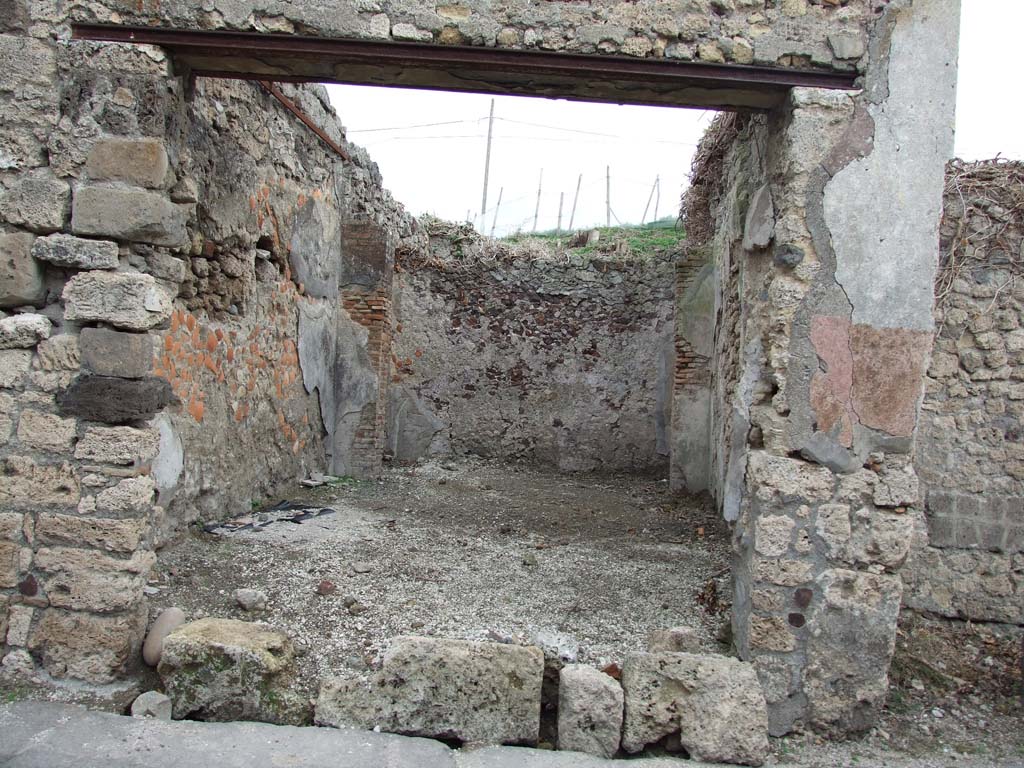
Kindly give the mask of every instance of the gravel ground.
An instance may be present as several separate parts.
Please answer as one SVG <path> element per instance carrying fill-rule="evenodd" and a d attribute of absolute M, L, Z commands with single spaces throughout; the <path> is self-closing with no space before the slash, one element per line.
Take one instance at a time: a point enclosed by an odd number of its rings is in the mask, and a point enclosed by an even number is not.
<path fill-rule="evenodd" d="M 177 604 L 191 618 L 210 615 L 264 620 L 300 640 L 300 683 L 308 692 L 315 693 L 319 680 L 347 668 L 362 672 L 375 666 L 392 638 L 409 634 L 457 638 L 541 642 L 596 666 L 622 661 L 627 652 L 644 649 L 649 631 L 683 624 L 699 631 L 705 650 L 722 652 L 715 638 L 725 618 L 696 600 L 716 574 L 723 585 L 729 562 L 728 531 L 705 501 L 671 495 L 664 480 L 631 476 L 573 476 L 466 459 L 388 470 L 380 482 L 353 482 L 294 492 L 286 500 L 336 510 L 295 524 L 286 520 L 255 530 L 194 534 L 160 553 L 157 577 L 151 586 L 153 611 Z M 269 598 L 267 610 L 252 614 L 239 609 L 233 596 L 237 588 L 261 589 Z M 252 523 L 279 515 L 256 510 Z"/>
<path fill-rule="evenodd" d="M 312 696 L 321 678 L 347 669 L 364 672 L 377 665 L 391 638 L 406 634 L 558 644 L 583 662 L 602 666 L 643 648 L 650 630 L 681 625 L 695 628 L 708 652 L 728 653 L 716 640 L 729 608 L 718 596 L 728 594 L 729 533 L 706 501 L 670 495 L 663 480 L 630 476 L 578 476 L 472 460 L 389 469 L 380 482 L 351 482 L 309 490 L 298 488 L 284 500 L 335 512 L 288 522 L 295 512 L 256 510 L 249 521 L 263 528 L 210 533 L 195 531 L 161 553 L 150 591 L 153 614 L 177 604 L 193 619 L 208 615 L 264 620 L 291 633 L 300 649 L 300 685 Z M 802 768 L 1024 768 L 1024 685 L 1022 681 L 1022 628 L 954 622 L 903 613 L 897 640 L 888 703 L 875 729 L 860 739 L 836 743 L 802 732 L 772 742 L 769 764 Z M 39 679 L 29 685 L 9 680 L 0 669 L 0 696 L 5 700 L 27 697 L 82 702 L 94 707 L 123 710 L 138 687 L 94 689 Z M 268 610 L 246 614 L 233 599 L 237 588 L 257 588 L 269 596 Z"/>

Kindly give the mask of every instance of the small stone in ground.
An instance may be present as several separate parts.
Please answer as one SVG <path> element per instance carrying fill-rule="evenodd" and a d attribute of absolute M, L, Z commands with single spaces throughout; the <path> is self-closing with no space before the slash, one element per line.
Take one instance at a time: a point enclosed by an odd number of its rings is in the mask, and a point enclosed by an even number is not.
<path fill-rule="evenodd" d="M 676 627 L 664 630 L 655 630 L 648 635 L 648 651 L 652 653 L 663 652 L 678 652 L 697 653 L 701 652 L 699 637 L 695 631 L 688 627 Z"/>
<path fill-rule="evenodd" d="M 532 567 L 538 565 L 538 560 L 535 554 L 531 553 L 525 553 L 522 559 L 522 565 Z"/>
<path fill-rule="evenodd" d="M 316 591 L 320 596 L 326 596 L 334 594 L 337 590 L 336 584 L 328 580 L 321 580 L 318 585 Z"/>
<path fill-rule="evenodd" d="M 237 589 L 234 594 L 235 601 L 244 610 L 248 612 L 253 612 L 266 610 L 268 603 L 268 597 L 264 592 L 253 589 Z"/>
<path fill-rule="evenodd" d="M 368 610 L 368 606 L 364 604 L 357 601 L 348 607 L 348 612 L 353 616 L 362 614 Z"/>
<path fill-rule="evenodd" d="M 369 563 L 363 562 L 356 562 L 351 564 L 351 570 L 356 574 L 364 574 L 368 573 L 372 571 L 372 567 Z"/>
<path fill-rule="evenodd" d="M 131 707 L 131 716 L 137 718 L 152 718 L 166 720 L 172 720 L 172 703 L 169 697 L 156 691 L 148 691 L 136 698 Z"/>

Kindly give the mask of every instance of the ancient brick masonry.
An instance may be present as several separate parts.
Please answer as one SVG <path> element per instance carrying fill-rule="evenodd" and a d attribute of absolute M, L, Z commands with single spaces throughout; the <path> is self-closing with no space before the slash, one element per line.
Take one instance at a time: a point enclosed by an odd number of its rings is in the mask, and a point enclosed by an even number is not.
<path fill-rule="evenodd" d="M 368 331 L 367 352 L 378 383 L 377 398 L 363 406 L 352 444 L 350 461 L 354 474 L 361 477 L 373 477 L 379 474 L 384 454 L 387 394 L 390 383 L 392 364 L 391 288 L 394 274 L 394 245 L 387 231 L 369 220 L 351 220 L 343 223 L 342 240 L 346 263 L 359 265 L 358 274 L 349 271 L 342 279 L 342 304 L 352 319 Z"/>
<path fill-rule="evenodd" d="M 699 354 L 683 335 L 677 334 L 675 340 L 675 367 L 674 384 L 677 390 L 688 385 L 707 384 L 709 379 L 708 356 Z M 707 262 L 706 253 L 698 248 L 686 251 L 676 262 L 676 296 L 684 296 L 695 283 L 701 270 Z"/>

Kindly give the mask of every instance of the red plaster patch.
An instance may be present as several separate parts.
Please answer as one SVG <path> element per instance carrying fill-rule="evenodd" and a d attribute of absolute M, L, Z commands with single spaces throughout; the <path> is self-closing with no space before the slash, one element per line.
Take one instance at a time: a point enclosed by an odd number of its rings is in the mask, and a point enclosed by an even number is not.
<path fill-rule="evenodd" d="M 850 336 L 854 368 L 852 404 L 862 424 L 895 436 L 911 437 L 915 425 L 917 405 L 922 389 L 927 356 L 932 345 L 931 332 L 905 329 L 881 329 L 859 324 L 852 328 Z"/>
<path fill-rule="evenodd" d="M 849 448 L 853 441 L 853 427 L 856 417 L 851 403 L 853 380 L 853 362 L 850 346 L 850 322 L 844 318 L 827 316 L 815 316 L 811 322 L 810 338 L 816 353 L 823 363 L 826 370 L 820 370 L 815 373 L 810 384 L 810 395 L 811 405 L 816 415 L 817 427 L 820 432 L 831 433 L 839 426 L 838 435 L 841 444 Z"/>

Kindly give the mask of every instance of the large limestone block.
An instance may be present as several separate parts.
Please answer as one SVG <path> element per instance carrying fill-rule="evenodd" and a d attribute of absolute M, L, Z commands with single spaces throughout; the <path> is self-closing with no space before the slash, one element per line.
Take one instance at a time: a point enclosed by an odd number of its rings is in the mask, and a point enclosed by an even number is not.
<path fill-rule="evenodd" d="M 36 314 L 20 314 L 0 319 L 0 349 L 22 349 L 34 347 L 41 341 L 49 338 L 51 327 L 49 319 L 44 316 Z"/>
<path fill-rule="evenodd" d="M 902 597 L 902 581 L 897 577 L 836 569 L 825 571 L 818 579 L 818 591 L 822 596 L 822 606 L 808 619 L 807 665 L 804 672 L 804 690 L 808 699 L 810 720 L 816 728 L 841 735 L 865 731 L 873 726 L 888 691 L 888 671 L 894 650 L 898 615 Z"/>
<path fill-rule="evenodd" d="M 75 440 L 77 425 L 77 420 L 64 418 L 32 409 L 25 409 L 19 418 L 17 434 L 20 444 L 26 448 L 57 453 L 70 452 Z"/>
<path fill-rule="evenodd" d="M 80 497 L 80 486 L 73 467 L 66 462 L 58 465 L 44 464 L 23 456 L 10 456 L 0 461 L 0 506 L 10 509 L 17 508 L 35 509 L 40 508 L 73 507 L 78 504 Z"/>
<path fill-rule="evenodd" d="M 71 195 L 69 185 L 63 180 L 41 176 L 24 176 L 13 183 L 5 194 L 0 194 L 0 220 L 36 232 L 45 233 L 57 231 L 62 228 L 68 211 Z"/>
<path fill-rule="evenodd" d="M 295 674 L 293 646 L 287 635 L 265 624 L 225 619 L 207 618 L 181 626 L 165 638 L 158 668 L 168 696 L 172 699 L 175 719 L 194 717 L 210 721 L 250 720 L 283 724 L 299 724 L 307 717 L 306 706 L 292 690 Z"/>
<path fill-rule="evenodd" d="M 78 441 L 75 452 L 75 458 L 82 460 L 119 465 L 129 465 L 148 462 L 157 456 L 159 445 L 159 431 L 154 428 L 139 429 L 131 427 L 90 427 L 85 432 L 84 436 Z"/>
<path fill-rule="evenodd" d="M 818 503 L 828 501 L 832 496 L 836 479 L 831 471 L 824 467 L 808 462 L 790 458 L 772 455 L 762 451 L 752 451 L 748 460 L 747 482 L 758 498 L 768 502 L 774 499 L 784 502 Z"/>
<path fill-rule="evenodd" d="M 29 234 L 15 233 L 17 234 L 0 234 L 0 308 L 9 308 L 27 305 L 39 305 L 45 297 L 44 274 L 42 265 L 32 257 L 31 252 L 35 237 Z"/>
<path fill-rule="evenodd" d="M 409 637 L 397 639 L 385 656 L 382 671 L 371 680 L 336 678 L 323 683 L 316 707 L 316 723 L 338 727 L 377 728 L 387 732 L 490 744 L 536 744 L 539 732 L 544 657 L 539 648 L 457 640 Z"/>
<path fill-rule="evenodd" d="M 585 665 L 568 665 L 560 670 L 558 709 L 558 746 L 560 750 L 577 751 L 605 758 L 613 758 L 619 747 L 623 720 L 624 696 L 620 683 L 608 675 Z"/>
<path fill-rule="evenodd" d="M 58 678 L 69 677 L 96 684 L 111 683 L 137 659 L 146 625 L 146 607 L 141 605 L 132 612 L 109 616 L 98 616 L 85 613 L 50 608 L 44 611 L 29 635 L 29 647 L 41 660 L 46 671 Z"/>
<path fill-rule="evenodd" d="M 681 653 L 635 654 L 627 658 L 623 668 L 622 682 L 625 695 L 625 713 L 622 746 L 628 752 L 635 753 L 667 736 L 678 734 L 682 745 L 693 759 L 711 762 L 724 762 L 758 766 L 763 763 L 768 751 L 768 723 L 766 702 L 753 665 L 732 658 Z"/>
<path fill-rule="evenodd" d="M 128 333 L 99 328 L 84 328 L 81 333 L 80 342 L 82 361 L 86 369 L 100 375 L 134 379 L 144 378 L 152 374 L 154 354 L 154 336 L 149 334 Z"/>
<path fill-rule="evenodd" d="M 104 322 L 126 330 L 145 331 L 169 321 L 172 310 L 171 297 L 160 287 L 152 276 L 139 273 L 113 273 L 92 271 L 75 275 L 65 286 L 62 297 L 65 303 L 65 318 L 70 321 L 87 322 Z"/>
<path fill-rule="evenodd" d="M 110 187 L 84 187 L 75 192 L 72 210 L 72 229 L 75 234 L 179 248 L 188 246 L 189 242 L 186 226 L 187 217 L 186 208 L 173 203 L 161 194 L 137 189 L 125 189 Z"/>
<path fill-rule="evenodd" d="M 149 573 L 156 560 L 153 552 L 143 551 L 137 552 L 129 559 L 114 558 L 97 551 L 58 546 L 41 548 L 36 554 L 34 564 L 41 577 L 44 590 L 53 606 L 79 611 L 110 613 L 133 610 L 143 602 L 143 590 Z M 90 535 L 99 543 L 103 541 L 113 542 L 123 547 L 125 540 L 132 533 L 104 531 L 97 526 Z M 52 532 L 57 523 L 51 519 L 44 519 L 48 532 Z"/>
<path fill-rule="evenodd" d="M 143 187 L 156 188 L 163 186 L 168 170 L 168 157 L 162 141 L 149 138 L 136 139 L 111 138 L 98 141 L 91 149 L 87 159 L 87 170 L 91 179 L 95 181 L 109 180 L 125 182 Z"/>
<path fill-rule="evenodd" d="M 119 250 L 117 244 L 110 241 L 90 240 L 66 234 L 56 234 L 37 239 L 33 245 L 31 253 L 34 258 L 68 269 L 92 270 L 116 269 L 119 263 Z"/>

